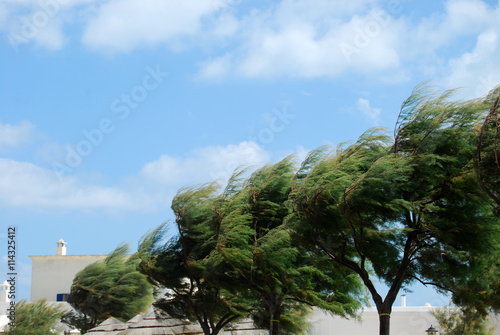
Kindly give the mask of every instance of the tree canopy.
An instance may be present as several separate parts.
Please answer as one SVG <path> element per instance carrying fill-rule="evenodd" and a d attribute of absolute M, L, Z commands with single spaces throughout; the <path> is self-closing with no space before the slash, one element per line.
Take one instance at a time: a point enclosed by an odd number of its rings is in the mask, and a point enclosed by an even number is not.
<path fill-rule="evenodd" d="M 55 306 L 47 303 L 46 299 L 42 299 L 34 302 L 27 302 L 23 300 L 16 303 L 16 323 L 15 327 L 6 327 L 7 334 L 14 335 L 38 335 L 59 334 L 61 330 L 57 327 L 64 312 L 61 307 L 57 305 Z"/>
<path fill-rule="evenodd" d="M 229 188 L 239 190 L 231 194 L 222 196 L 222 200 L 230 204 L 221 216 L 217 244 L 217 248 L 212 252 L 212 256 L 230 264 L 237 274 L 234 280 L 242 280 L 250 290 L 254 291 L 268 311 L 256 314 L 261 316 L 266 315 L 267 326 L 261 319 L 257 323 L 270 328 L 270 334 L 280 334 L 280 328 L 295 334 L 305 333 L 305 323 L 285 321 L 291 319 L 288 314 L 297 315 L 300 310 L 304 316 L 307 310 L 306 306 L 315 306 L 342 316 L 354 316 L 357 309 L 362 305 L 363 297 L 360 283 L 355 276 L 338 267 L 307 250 L 293 238 L 287 222 L 293 214 L 291 205 L 288 200 L 295 169 L 292 158 L 288 157 L 280 162 L 260 168 L 238 186 Z"/>
<path fill-rule="evenodd" d="M 247 294 L 235 283 L 231 282 L 230 268 L 224 263 L 214 264 L 208 257 L 215 246 L 217 232 L 216 228 L 217 215 L 212 206 L 216 198 L 217 188 L 216 184 L 209 184 L 196 188 L 189 188 L 181 189 L 173 200 L 172 208 L 176 216 L 177 235 L 165 242 L 168 227 L 165 223 L 151 233 L 145 236 L 140 243 L 139 252 L 141 258 L 140 269 L 156 287 L 167 289 L 162 297 L 155 302 L 155 306 L 159 307 L 174 317 L 196 320 L 200 325 L 206 335 L 214 335 L 219 333 L 223 327 L 249 313 L 252 307 L 252 299 L 248 299 Z"/>
<path fill-rule="evenodd" d="M 500 310 L 499 293 L 500 218 L 499 204 L 500 167 L 498 155 L 500 124 L 498 117 L 499 93 L 493 90 L 486 98 L 467 101 L 452 100 L 452 91 L 436 94 L 421 84 L 402 105 L 393 135 L 382 129 L 369 129 L 355 143 L 339 145 L 334 151 L 325 146 L 312 151 L 297 169 L 290 158 L 261 168 L 245 179 L 243 170 L 236 171 L 222 192 L 215 183 L 180 190 L 171 205 L 176 217 L 177 236 L 165 243 L 166 225 L 144 238 L 141 247 L 141 269 L 155 285 L 169 288 L 165 298 L 155 303 L 175 315 L 188 316 L 198 321 L 207 335 L 215 335 L 228 323 L 251 312 L 259 325 L 267 324 L 272 335 L 279 334 L 283 316 L 282 331 L 299 334 L 305 329 L 292 322 L 287 329 L 286 320 L 306 318 L 307 306 L 316 306 L 343 316 L 353 315 L 363 299 L 359 283 L 364 285 L 375 302 L 379 315 L 381 335 L 389 335 L 392 306 L 400 291 L 415 282 L 434 286 L 438 291 L 452 294 L 455 303 L 475 310 L 483 316 L 490 309 Z M 377 280 L 389 286 L 387 293 L 382 295 L 374 284 Z"/>
<path fill-rule="evenodd" d="M 152 294 L 153 290 L 146 277 L 137 270 L 139 259 L 137 254 L 131 255 L 126 254 L 130 248 L 126 245 L 120 245 L 103 261 L 92 263 L 79 272 L 74 278 L 68 303 L 76 310 L 63 315 L 63 321 L 79 329 L 84 333 L 89 329 L 94 327 L 111 316 L 126 321 L 141 312 L 145 312 L 153 300 Z"/>
<path fill-rule="evenodd" d="M 490 105 L 489 111 L 484 119 L 479 135 L 479 139 L 477 147 L 476 164 L 477 162 L 477 171 L 483 188 L 489 197 L 500 207 L 500 86 L 491 92 L 485 99 L 485 103 Z"/>
<path fill-rule="evenodd" d="M 444 335 L 493 335 L 495 332 L 495 327 L 490 325 L 490 320 L 488 316 L 479 314 L 477 312 L 474 308 L 461 308 L 449 306 L 435 309 L 431 312 L 438 322 L 439 324 L 439 332 Z"/>
<path fill-rule="evenodd" d="M 291 194 L 296 214 L 296 230 L 306 244 L 325 253 L 332 261 L 355 272 L 369 290 L 379 313 L 381 335 L 389 334 L 389 320 L 393 304 L 400 290 L 415 281 L 434 286 L 439 290 L 453 293 L 455 288 L 477 274 L 474 265 L 475 258 L 498 252 L 498 235 L 499 221 L 478 180 L 473 164 L 478 142 L 477 125 L 487 108 L 483 101 L 450 101 L 451 91 L 437 96 L 429 93 L 424 86 L 419 86 L 403 104 L 392 140 L 385 132 L 376 129 L 368 131 L 354 144 L 342 147 L 331 153 L 322 148 L 312 152 L 297 173 Z M 389 289 L 384 298 L 373 284 L 375 278 L 386 283 Z"/>
<path fill-rule="evenodd" d="M 306 329 L 305 316 L 313 305 L 342 316 L 355 315 L 355 311 L 362 305 L 363 297 L 359 280 L 351 274 L 305 249 L 293 239 L 286 222 L 293 211 L 288 199 L 295 168 L 290 157 L 278 163 L 260 169 L 247 178 L 243 178 L 244 169 L 236 172 L 221 192 L 214 183 L 180 190 L 173 202 L 178 235 L 166 243 L 162 242 L 165 231 L 165 226 L 147 236 L 141 246 L 141 269 L 156 284 L 169 289 L 165 297 L 154 304 L 179 317 L 188 316 L 199 321 L 206 334 L 215 334 L 228 323 L 251 313 L 257 326 L 269 328 L 271 334 L 279 334 L 280 324 L 283 333 L 302 334 Z"/>

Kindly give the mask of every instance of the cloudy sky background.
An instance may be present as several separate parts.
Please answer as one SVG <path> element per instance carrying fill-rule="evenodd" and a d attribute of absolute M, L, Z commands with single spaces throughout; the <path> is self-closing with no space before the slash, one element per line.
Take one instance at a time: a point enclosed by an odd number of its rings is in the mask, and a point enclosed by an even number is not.
<path fill-rule="evenodd" d="M 458 88 L 456 99 L 478 98 L 500 83 L 500 7 L 497 1 L 463 0 L 438 1 L 316 0 L 249 1 L 243 0 L 105 0 L 0 0 L 0 51 L 3 65 L 0 80 L 0 199 L 1 241 L 6 254 L 7 225 L 18 227 L 18 260 L 20 264 L 20 297 L 29 298 L 31 260 L 26 256 L 55 254 L 55 242 L 62 237 L 68 242 L 68 254 L 107 254 L 125 240 L 134 250 L 141 236 L 171 217 L 170 200 L 181 186 L 226 179 L 236 167 L 243 165 L 257 167 L 295 153 L 300 161 L 308 151 L 326 144 L 333 145 L 355 139 L 372 126 L 393 128 L 402 102 L 420 82 L 428 81 L 438 90 Z M 447 304 L 447 300 L 417 286 L 408 298 L 408 305 Z"/>

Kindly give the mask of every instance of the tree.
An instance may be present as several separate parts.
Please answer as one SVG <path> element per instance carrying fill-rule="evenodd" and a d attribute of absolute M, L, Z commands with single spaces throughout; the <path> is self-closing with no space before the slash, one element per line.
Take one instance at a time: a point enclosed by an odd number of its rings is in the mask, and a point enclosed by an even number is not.
<path fill-rule="evenodd" d="M 291 195 L 296 214 L 295 229 L 309 248 L 320 250 L 334 262 L 345 267 L 359 276 L 371 294 L 379 314 L 381 335 L 389 334 L 392 306 L 402 288 L 415 281 L 434 286 L 439 290 L 453 293 L 457 283 L 465 283 L 474 270 L 474 259 L 497 252 L 499 220 L 493 213 L 491 204 L 487 201 L 474 168 L 474 157 L 478 142 L 475 130 L 479 118 L 487 108 L 482 101 L 453 102 L 449 100 L 451 91 L 439 96 L 430 95 L 424 86 L 419 86 L 404 103 L 396 126 L 393 140 L 384 132 L 376 129 L 366 132 L 355 144 L 338 148 L 336 152 L 330 154 L 323 148 L 313 151 L 304 162 L 295 179 Z M 373 277 L 386 283 L 389 289 L 384 298 L 373 285 Z"/>
<path fill-rule="evenodd" d="M 59 333 L 58 324 L 64 312 L 60 306 L 55 306 L 49 305 L 45 298 L 37 301 L 29 303 L 24 300 L 19 301 L 16 305 L 16 323 L 15 327 L 6 327 L 7 334 L 14 335 L 38 335 L 57 334 Z"/>
<path fill-rule="evenodd" d="M 218 259 L 231 265 L 237 274 L 234 281 L 241 281 L 260 298 L 266 310 L 257 310 L 254 316 L 260 316 L 256 323 L 270 329 L 269 334 L 278 335 L 281 329 L 290 334 L 305 334 L 307 324 L 304 320 L 311 306 L 317 306 L 323 309 L 342 316 L 354 316 L 357 308 L 362 306 L 361 285 L 355 276 L 329 262 L 325 262 L 324 256 L 309 252 L 292 238 L 287 222 L 292 214 L 292 208 L 288 200 L 295 168 L 292 159 L 288 157 L 280 162 L 263 167 L 254 173 L 238 187 L 229 187 L 239 191 L 221 196 L 220 201 L 231 205 L 221 207 L 225 210 L 215 210 L 219 214 L 218 225 L 219 232 L 216 248 L 211 255 L 213 259 Z M 295 317 L 293 321 L 291 315 Z"/>
<path fill-rule="evenodd" d="M 485 99 L 485 103 L 490 105 L 489 111 L 486 116 L 480 130 L 479 139 L 477 147 L 476 162 L 478 175 L 482 186 L 488 196 L 495 202 L 497 206 L 500 206 L 500 117 L 500 86 L 491 92 Z"/>
<path fill-rule="evenodd" d="M 489 318 L 485 315 L 478 315 L 477 311 L 472 308 L 461 308 L 448 306 L 438 309 L 434 309 L 431 313 L 437 320 L 439 324 L 441 334 L 446 335 L 493 335 L 494 333 L 495 327 L 488 327 L 489 323 Z"/>
<path fill-rule="evenodd" d="M 158 286 L 169 288 L 165 298 L 157 301 L 155 305 L 178 317 L 188 317 L 198 320 L 206 335 L 217 334 L 225 325 L 249 314 L 253 315 L 256 324 L 270 329 L 270 334 L 279 334 L 281 323 L 286 333 L 303 334 L 306 327 L 305 317 L 311 306 L 317 306 L 343 316 L 352 315 L 361 304 L 360 286 L 354 275 L 346 275 L 344 270 L 320 259 L 294 241 L 286 224 L 287 217 L 293 213 L 288 198 L 294 168 L 290 158 L 279 163 L 262 168 L 247 179 L 243 179 L 244 170 L 237 170 L 221 193 L 216 184 L 209 184 L 199 187 L 181 189 L 174 199 L 172 207 L 176 215 L 177 235 L 166 243 L 162 242 L 167 230 L 165 226 L 146 236 L 141 244 L 141 270 Z"/>
<path fill-rule="evenodd" d="M 76 310 L 63 315 L 63 322 L 78 328 L 83 333 L 97 325 L 111 316 L 126 321 L 141 312 L 145 312 L 152 302 L 152 287 L 147 280 L 146 276 L 137 271 L 139 259 L 137 254 L 127 255 L 129 249 L 128 245 L 120 245 L 111 253 L 107 257 L 104 261 L 92 263 L 79 272 L 74 278 L 68 303 Z"/>
<path fill-rule="evenodd" d="M 165 242 L 165 237 L 167 233 L 167 224 L 162 225 L 142 239 L 139 250 L 141 259 L 140 269 L 156 287 L 167 289 L 164 297 L 157 300 L 154 305 L 161 308 L 174 317 L 197 320 L 206 335 L 216 335 L 227 325 L 246 315 L 251 311 L 253 299 L 247 297 L 246 292 L 238 287 L 238 283 L 231 282 L 231 268 L 224 262 L 213 263 L 208 257 L 214 248 L 217 240 L 216 215 L 213 205 L 217 195 L 217 186 L 212 183 L 195 188 L 185 188 L 180 190 L 173 200 L 172 208 L 176 216 L 177 235 Z"/>
<path fill-rule="evenodd" d="M 475 159 L 476 171 L 482 187 L 488 197 L 495 207 L 495 214 L 500 217 L 500 116 L 499 112 L 500 106 L 500 86 L 491 91 L 484 99 L 485 111 L 482 124 L 479 130 L 477 149 Z M 454 299 L 457 304 L 470 306 L 479 314 L 484 317 L 490 308 L 496 311 L 500 311 L 500 269 L 500 265 L 498 251 L 500 242 L 498 242 L 496 248 L 492 250 L 491 255 L 487 256 L 475 257 L 473 261 L 473 274 L 456 283 L 456 288 L 454 294 Z"/>

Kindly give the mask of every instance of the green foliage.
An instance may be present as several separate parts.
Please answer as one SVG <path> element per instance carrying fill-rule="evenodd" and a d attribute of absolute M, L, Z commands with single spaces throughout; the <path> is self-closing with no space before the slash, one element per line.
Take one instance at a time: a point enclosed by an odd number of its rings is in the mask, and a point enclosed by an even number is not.
<path fill-rule="evenodd" d="M 285 335 L 300 335 L 307 334 L 307 332 L 313 325 L 306 319 L 310 314 L 311 310 L 309 306 L 292 300 L 285 300 L 283 303 L 282 311 L 279 322 L 279 333 Z M 272 317 L 269 312 L 268 306 L 262 301 L 261 303 L 252 314 L 252 318 L 255 326 L 259 329 L 269 329 L 270 323 L 269 321 Z"/>
<path fill-rule="evenodd" d="M 278 334 L 280 322 L 284 332 L 302 334 L 307 325 L 293 321 L 304 319 L 309 306 L 316 306 L 342 316 L 353 315 L 363 299 L 360 281 L 366 286 L 376 304 L 380 317 L 380 334 L 389 335 L 389 315 L 400 290 L 415 281 L 434 286 L 440 291 L 451 292 L 456 303 L 474 307 L 482 315 L 490 308 L 499 309 L 498 255 L 500 246 L 500 218 L 494 204 L 499 181 L 498 146 L 499 138 L 497 105 L 498 91 L 483 100 L 451 101 L 452 90 L 438 96 L 421 84 L 403 104 L 392 139 L 383 129 L 371 129 L 361 136 L 356 143 L 340 145 L 334 152 L 322 147 L 310 153 L 297 172 L 291 158 L 263 167 L 246 179 L 242 178 L 244 171 L 237 171 L 221 194 L 214 183 L 180 190 L 171 205 L 175 213 L 178 236 L 165 243 L 165 225 L 146 237 L 141 244 L 141 269 L 154 284 L 171 289 L 165 298 L 157 303 L 172 314 L 197 319 L 207 334 L 216 334 L 224 324 L 253 311 L 257 324 L 264 325 L 268 321 L 271 335 Z M 373 285 L 375 279 L 385 282 L 389 288 L 384 298 Z"/>
<path fill-rule="evenodd" d="M 489 111 L 485 117 L 479 135 L 479 142 L 477 148 L 476 160 L 478 175 L 481 181 L 483 188 L 489 197 L 500 207 L 500 119 L 500 85 L 485 98 L 485 103 L 490 105 Z"/>
<path fill-rule="evenodd" d="M 240 281 L 259 296 L 261 303 L 254 314 L 254 318 L 260 327 L 270 328 L 270 334 L 276 334 L 280 331 L 297 334 L 303 334 L 307 328 L 305 317 L 310 310 L 310 306 L 316 306 L 342 316 L 354 315 L 362 300 L 360 285 L 356 278 L 328 262 L 318 261 L 318 256 L 304 248 L 293 239 L 287 222 L 293 217 L 291 205 L 288 200 L 295 167 L 290 157 L 276 164 L 267 166 L 255 172 L 237 188 L 239 190 L 228 195 L 222 195 L 219 200 L 220 209 L 217 229 L 220 231 L 215 249 L 211 252 L 211 260 L 229 263 L 236 273 L 234 281 Z M 268 310 L 261 310 L 263 305 Z"/>
<path fill-rule="evenodd" d="M 58 328 L 58 324 L 62 315 L 64 313 L 61 307 L 57 305 L 51 305 L 47 303 L 46 299 L 43 299 L 30 303 L 23 300 L 16 303 L 16 327 L 6 327 L 7 334 L 14 335 L 38 335 L 57 334 L 61 331 Z"/>
<path fill-rule="evenodd" d="M 223 209 L 217 202 L 217 188 L 215 184 L 210 184 L 195 188 L 181 189 L 174 199 L 172 207 L 176 215 L 176 222 L 178 235 L 165 242 L 167 228 L 165 224 L 143 238 L 140 247 L 141 262 L 140 271 L 147 275 L 150 281 L 158 287 L 168 289 L 164 297 L 156 301 L 155 305 L 175 317 L 197 320 L 205 333 L 215 335 L 227 324 L 248 314 L 252 307 L 253 299 L 249 299 L 247 292 L 231 280 L 231 269 L 225 262 L 214 262 L 208 257 L 215 248 L 218 233 L 217 224 L 218 211 Z"/>
<path fill-rule="evenodd" d="M 445 335 L 493 335 L 495 331 L 495 327 L 489 327 L 489 320 L 488 316 L 482 315 L 478 315 L 477 311 L 469 308 L 445 307 L 433 310 L 431 313 L 438 320 L 440 334 Z"/>
<path fill-rule="evenodd" d="M 400 289 L 414 281 L 433 285 L 440 290 L 455 292 L 456 300 L 459 286 L 465 291 L 466 282 L 478 274 L 474 259 L 498 253 L 500 223 L 478 180 L 474 162 L 478 142 L 477 125 L 488 106 L 482 101 L 450 101 L 451 92 L 433 96 L 425 86 L 419 86 L 404 103 L 396 126 L 394 142 L 379 129 L 368 131 L 355 143 L 328 154 L 323 147 L 311 153 L 297 174 L 292 187 L 291 197 L 298 219 L 294 228 L 305 244 L 328 255 L 332 261 L 354 271 L 363 281 L 370 292 L 381 315 L 389 314 Z M 384 298 L 378 293 L 372 281 L 374 276 L 388 285 L 389 291 Z M 389 317 L 381 327 L 381 334 L 388 334 Z"/>
<path fill-rule="evenodd" d="M 498 255 L 498 249 L 492 249 L 490 255 L 477 255 L 472 258 L 467 276 L 463 276 L 454 282 L 455 286 L 453 292 L 453 297 L 455 304 L 462 306 L 467 306 L 475 310 L 478 315 L 485 316 L 492 309 L 496 314 L 500 309 L 500 263 Z"/>
<path fill-rule="evenodd" d="M 137 254 L 127 255 L 129 249 L 127 245 L 120 245 L 103 261 L 90 264 L 76 275 L 73 282 L 68 302 L 77 311 L 68 313 L 63 317 L 63 321 L 85 332 L 111 316 L 126 321 L 140 312 L 146 311 L 152 301 L 152 287 L 148 282 L 146 276 L 137 271 L 139 259 Z"/>
<path fill-rule="evenodd" d="M 176 317 L 187 317 L 198 320 L 206 334 L 215 334 L 227 324 L 251 313 L 257 325 L 270 329 L 273 334 L 278 333 L 280 324 L 286 334 L 304 334 L 307 328 L 306 316 L 310 311 L 310 306 L 316 306 L 342 316 L 353 315 L 360 306 L 363 299 L 360 282 L 356 277 L 335 265 L 324 261 L 323 256 L 307 250 L 292 237 L 287 221 L 294 215 L 288 199 L 295 168 L 290 157 L 278 163 L 261 168 L 246 179 L 242 178 L 244 171 L 236 171 L 223 191 L 219 192 L 215 183 L 180 190 L 174 199 L 172 207 L 175 213 L 178 235 L 165 243 L 166 225 L 162 226 L 144 238 L 140 248 L 142 262 L 140 268 L 156 286 L 169 288 L 166 296 L 154 304 Z"/>

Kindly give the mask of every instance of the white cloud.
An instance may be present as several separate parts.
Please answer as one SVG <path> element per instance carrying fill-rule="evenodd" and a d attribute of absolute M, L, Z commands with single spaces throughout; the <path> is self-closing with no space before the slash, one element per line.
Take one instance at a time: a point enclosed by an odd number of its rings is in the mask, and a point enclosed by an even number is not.
<path fill-rule="evenodd" d="M 37 166 L 31 163 L 19 162 L 9 159 L 0 159 L 0 187 L 3 191 L 0 195 L 0 202 L 2 206 L 12 207 L 33 208 L 86 209 L 97 209 L 116 210 L 126 207 L 135 211 L 146 204 L 121 189 L 83 184 L 73 177 L 65 176 L 59 179 L 54 172 Z"/>
<path fill-rule="evenodd" d="M 200 76 L 204 78 L 217 77 L 230 74 L 248 77 L 296 76 L 305 77 L 336 76 L 348 70 L 376 72 L 382 70 L 399 68 L 399 57 L 396 47 L 399 38 L 398 27 L 402 24 L 393 18 L 387 9 L 376 7 L 377 1 L 355 1 L 346 6 L 344 2 L 340 5 L 337 1 L 326 1 L 320 0 L 312 1 L 284 0 L 274 6 L 260 10 L 255 10 L 240 20 L 238 33 L 233 37 L 238 41 L 236 49 L 224 56 L 203 63 Z"/>
<path fill-rule="evenodd" d="M 20 162 L 10 159 L 0 158 L 0 207 L 54 210 L 60 210 L 103 211 L 111 213 L 120 213 L 134 211 L 142 212 L 168 208 L 172 198 L 179 188 L 217 180 L 224 184 L 235 169 L 241 166 L 255 166 L 260 167 L 269 161 L 269 154 L 253 142 L 242 142 L 235 145 L 207 147 L 200 148 L 191 152 L 183 158 L 164 155 L 155 161 L 147 163 L 137 175 L 127 178 L 117 185 L 113 186 L 105 186 L 88 183 L 74 176 L 63 175 L 59 177 L 55 171 L 45 169 L 34 164 L 25 162 Z"/>
<path fill-rule="evenodd" d="M 99 7 L 96 14 L 88 23 L 83 35 L 83 43 L 94 49 L 111 53 L 130 51 L 138 47 L 155 45 L 161 43 L 174 42 L 178 38 L 192 35 L 200 31 L 203 18 L 218 11 L 227 4 L 219 0 L 188 0 L 180 1 L 146 0 L 141 1 L 131 0 L 110 0 Z"/>
<path fill-rule="evenodd" d="M 408 40 L 408 46 L 413 45 L 417 52 L 417 54 L 422 53 L 433 52 L 438 49 L 449 45 L 456 41 L 457 37 L 470 36 L 475 35 L 491 23 L 488 5 L 482 1 L 478 0 L 448 0 L 445 5 L 445 12 L 440 14 L 435 14 L 421 20 L 415 29 L 409 27 L 412 38 Z"/>
<path fill-rule="evenodd" d="M 54 19 L 49 21 L 46 26 L 39 30 L 39 31 L 34 38 L 35 43 L 39 46 L 45 47 L 50 50 L 58 50 L 62 48 L 64 44 L 65 39 L 64 35 L 62 31 L 62 21 L 59 19 Z"/>
<path fill-rule="evenodd" d="M 207 61 L 201 64 L 201 70 L 199 74 L 199 78 L 205 79 L 209 78 L 211 79 L 215 79 L 224 77 L 228 75 L 232 62 L 231 55 L 228 55 L 220 57 Z"/>
<path fill-rule="evenodd" d="M 347 2 L 340 0 L 283 0 L 259 4 L 222 0 L 187 0 L 182 2 L 169 0 L 64 0 L 39 1 L 35 0 L 3 0 L 0 5 L 0 29 L 4 30 L 15 48 L 23 43 L 31 43 L 54 50 L 62 48 L 68 38 L 63 32 L 67 25 L 75 23 L 83 25 L 82 43 L 97 52 L 112 53 L 128 52 L 138 48 L 165 45 L 177 51 L 191 44 L 210 53 L 200 64 L 199 77 L 206 79 L 219 79 L 231 76 L 254 77 L 337 77 L 346 73 L 359 73 L 383 82 L 405 82 L 417 76 L 420 80 L 442 78 L 442 82 L 456 87 L 470 84 L 471 77 L 476 87 L 492 77 L 495 82 L 498 73 L 488 73 L 486 68 L 495 63 L 496 44 L 487 46 L 484 41 L 495 34 L 500 35 L 500 11 L 498 7 L 483 0 L 450 0 L 444 3 L 442 9 L 419 16 L 411 14 L 411 5 L 406 5 L 406 1 L 356 0 Z M 480 59 L 483 65 L 476 63 L 473 59 Z"/>
<path fill-rule="evenodd" d="M 52 50 L 58 50 L 62 48 L 66 39 L 63 33 L 64 24 L 69 22 L 76 9 L 83 5 L 88 5 L 98 0 L 52 0 L 48 1 L 26 0 L 3 0 L 3 8 L 0 8 L 0 29 L 4 30 L 11 45 L 16 52 L 21 45 L 34 42 L 38 46 Z M 7 17 L 2 21 L 2 12 L 8 13 Z"/>
<path fill-rule="evenodd" d="M 0 150 L 5 150 L 18 147 L 29 142 L 33 135 L 34 134 L 35 126 L 27 121 L 25 121 L 17 125 L 5 124 L 0 123 Z"/>
<path fill-rule="evenodd" d="M 368 119 L 368 120 L 376 124 L 378 124 L 379 118 L 381 112 L 381 108 L 374 108 L 370 105 L 370 101 L 366 99 L 360 97 L 357 101 L 356 106 L 360 112 L 361 111 Z"/>
<path fill-rule="evenodd" d="M 270 158 L 269 154 L 253 142 L 242 142 L 237 145 L 206 147 L 195 150 L 186 158 L 173 157 L 168 155 L 163 155 L 156 161 L 147 163 L 141 171 L 141 176 L 148 180 L 156 181 L 164 184 L 179 185 L 183 185 L 195 183 L 201 183 L 218 180 L 222 183 L 226 182 L 234 171 L 236 169 L 243 166 L 250 167 L 261 166 L 268 162 Z"/>
<path fill-rule="evenodd" d="M 445 5 L 443 13 L 423 18 L 414 27 L 407 21 L 405 34 L 407 38 L 403 53 L 405 61 L 426 77 L 422 79 L 431 79 L 445 89 L 462 88 L 459 92 L 460 96 L 466 98 L 473 98 L 482 95 L 500 83 L 500 71 L 498 67 L 498 56 L 500 52 L 500 46 L 498 38 L 500 34 L 500 7 L 490 5 L 484 1 L 476 0 L 448 0 Z"/>
<path fill-rule="evenodd" d="M 498 66 L 498 57 L 500 53 L 500 30 L 489 30 L 479 35 L 476 46 L 471 52 L 467 52 L 455 59 L 450 59 L 448 75 L 443 80 L 445 87 L 462 87 L 460 94 L 470 98 L 474 98 L 484 95 L 496 86 L 500 84 L 500 69 Z"/>

